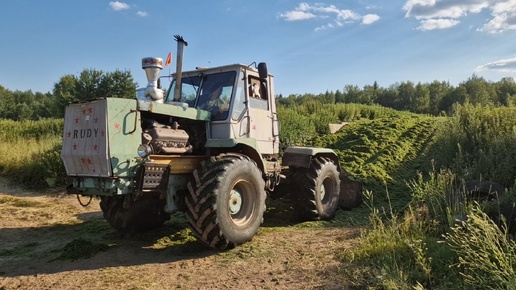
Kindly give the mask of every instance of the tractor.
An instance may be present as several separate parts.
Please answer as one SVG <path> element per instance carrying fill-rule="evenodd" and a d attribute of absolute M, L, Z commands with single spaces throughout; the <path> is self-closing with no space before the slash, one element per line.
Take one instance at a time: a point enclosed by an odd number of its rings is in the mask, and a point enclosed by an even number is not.
<path fill-rule="evenodd" d="M 328 220 L 333 218 L 338 208 L 350 209 L 359 205 L 361 198 L 361 184 L 350 180 L 340 165 L 336 154 L 332 149 L 307 147 L 279 147 L 280 123 L 276 112 L 273 75 L 269 74 L 265 63 L 247 65 L 235 64 L 209 68 L 201 67 L 188 71 L 182 69 L 183 51 L 188 42 L 176 34 L 177 50 L 176 71 L 168 76 L 172 80 L 168 89 L 161 89 L 160 71 L 163 67 L 163 58 L 148 57 L 141 59 L 148 81 L 147 86 L 137 90 L 137 97 L 129 99 L 108 98 L 72 103 L 66 106 L 63 142 L 61 155 L 68 177 L 67 193 L 100 198 L 100 207 L 107 222 L 116 229 L 125 232 L 140 232 L 160 227 L 176 212 L 184 212 L 190 228 L 198 240 L 211 247 L 221 250 L 231 249 L 252 239 L 262 223 L 268 197 L 275 198 L 289 192 L 295 214 L 305 220 Z"/>

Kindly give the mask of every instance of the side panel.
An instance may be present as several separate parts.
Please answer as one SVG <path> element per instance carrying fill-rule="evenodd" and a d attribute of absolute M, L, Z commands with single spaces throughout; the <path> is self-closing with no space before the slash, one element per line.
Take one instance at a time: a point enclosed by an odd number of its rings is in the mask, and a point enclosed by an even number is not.
<path fill-rule="evenodd" d="M 99 100 L 86 103 L 81 103 L 71 104 L 66 107 L 65 116 L 64 132 L 61 156 L 65 165 L 66 171 L 69 176 L 96 176 L 107 177 L 112 175 L 111 164 L 110 166 L 107 142 L 107 127 L 106 118 L 107 100 Z"/>
<path fill-rule="evenodd" d="M 68 176 L 77 176 L 108 177 L 114 176 L 124 177 L 133 175 L 133 168 L 136 164 L 136 150 L 141 141 L 140 113 L 136 110 L 136 100 L 111 98 L 109 99 L 97 100 L 84 103 L 77 103 L 68 105 L 65 112 L 65 121 L 62 150 L 61 154 Z"/>
<path fill-rule="evenodd" d="M 132 99 L 127 99 L 111 98 L 106 100 L 108 104 L 107 117 L 107 128 L 109 141 L 109 157 L 113 173 L 113 176 L 122 177 L 132 176 L 133 172 L 133 167 L 137 165 L 137 148 L 142 142 L 141 138 L 142 134 L 140 117 L 140 113 L 136 109 L 136 100 Z"/>
<path fill-rule="evenodd" d="M 278 153 L 274 147 L 274 140 L 272 136 L 273 116 L 271 112 L 267 110 L 250 108 L 249 111 L 250 119 L 249 117 L 250 127 L 249 137 L 256 140 L 258 151 L 262 154 L 271 154 Z"/>

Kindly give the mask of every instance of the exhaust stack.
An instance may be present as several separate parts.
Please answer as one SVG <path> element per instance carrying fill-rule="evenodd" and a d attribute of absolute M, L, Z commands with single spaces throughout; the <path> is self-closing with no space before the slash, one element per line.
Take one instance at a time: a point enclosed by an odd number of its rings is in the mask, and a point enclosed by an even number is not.
<path fill-rule="evenodd" d="M 175 80 L 176 82 L 174 92 L 174 100 L 175 102 L 179 102 L 181 97 L 180 92 L 181 94 L 180 90 L 182 82 L 182 71 L 183 51 L 184 47 L 188 45 L 188 43 L 184 40 L 182 36 L 176 35 L 174 37 L 177 42 L 177 54 L 176 69 Z"/>

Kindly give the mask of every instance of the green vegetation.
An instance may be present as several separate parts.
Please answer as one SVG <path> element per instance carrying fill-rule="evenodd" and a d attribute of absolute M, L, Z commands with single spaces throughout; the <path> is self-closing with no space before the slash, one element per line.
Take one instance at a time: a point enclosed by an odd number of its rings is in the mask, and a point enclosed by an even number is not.
<path fill-rule="evenodd" d="M 485 213 L 475 208 L 469 213 L 467 222 L 457 227 L 452 228 L 450 233 L 445 235 L 445 239 L 452 250 L 456 253 L 459 258 L 456 266 L 460 268 L 460 273 L 464 280 L 464 284 L 473 287 L 480 289 L 516 289 L 516 242 L 505 235 Z"/>
<path fill-rule="evenodd" d="M 56 178 L 59 184 L 64 184 L 65 175 L 64 168 L 60 158 L 60 154 L 63 125 L 63 119 L 44 119 L 39 121 L 22 121 L 0 120 L 0 150 L 3 154 L 0 157 L 0 174 L 8 177 L 14 182 L 23 184 L 28 187 L 39 188 L 46 186 L 46 178 Z"/>
<path fill-rule="evenodd" d="M 514 108 L 497 108 L 466 105 L 457 107 L 452 117 L 428 122 L 421 116 L 416 123 L 434 133 L 430 135 L 418 134 L 413 136 L 430 136 L 424 146 L 407 146 L 409 158 L 388 158 L 381 153 L 381 158 L 369 159 L 381 169 L 357 171 L 351 167 L 365 182 L 367 203 L 370 210 L 369 225 L 358 240 L 359 247 L 342 253 L 343 273 L 360 288 L 365 287 L 376 289 L 514 289 L 514 273 L 516 269 L 514 243 L 508 230 L 515 226 L 505 222 L 514 220 L 515 189 L 512 189 L 498 200 L 478 203 L 469 198 L 461 185 L 465 179 L 490 177 L 508 187 L 513 185 L 516 174 L 513 158 L 501 163 L 500 157 L 511 158 L 516 150 L 513 127 L 509 124 L 513 118 Z M 378 126 L 368 126 L 369 130 L 359 133 L 358 140 L 363 140 L 370 130 L 380 133 L 385 131 L 375 131 Z M 398 124 L 409 122 L 403 117 L 391 125 L 403 130 L 407 127 Z M 409 138 L 405 141 L 420 144 L 423 138 Z M 410 135 L 389 133 L 385 135 L 405 136 Z M 367 167 L 367 161 L 358 167 Z M 390 162 L 376 162 L 383 159 Z"/>
<path fill-rule="evenodd" d="M 280 138 L 282 146 L 295 145 L 328 147 L 335 150 L 340 159 L 340 165 L 356 180 L 362 182 L 366 195 L 365 205 L 350 212 L 339 211 L 334 221 L 303 223 L 297 227 L 331 227 L 360 224 L 364 228 L 354 247 L 341 253 L 342 265 L 341 273 L 358 288 L 379 289 L 515 289 L 516 254 L 513 237 L 516 227 L 513 223 L 516 198 L 516 107 L 512 107 L 516 93 L 516 83 L 509 77 L 493 84 L 474 76 L 455 88 L 446 83 L 414 84 L 409 82 L 396 84 L 385 89 L 374 85 L 361 88 L 346 86 L 344 92 L 278 98 L 278 112 L 282 127 Z M 63 123 L 62 119 L 44 119 L 55 116 L 33 108 L 32 113 L 15 103 L 17 118 L 4 114 L 9 108 L 0 106 L 0 116 L 11 120 L 0 120 L 0 147 L 3 153 L 0 157 L 0 174 L 26 186 L 43 187 L 49 177 L 64 185 L 64 169 L 59 155 Z M 494 200 L 479 202 L 473 200 L 464 189 L 464 180 L 493 180 L 509 190 Z M 161 238 L 154 243 L 156 249 L 172 249 L 174 254 L 202 249 L 193 240 L 189 230 L 181 228 L 175 234 Z M 107 245 L 76 239 L 66 246 L 58 259 L 76 259 L 106 249 Z M 98 75 L 90 71 L 81 77 L 65 76 L 54 90 L 70 98 L 78 89 L 77 84 Z M 257 255 L 250 243 L 232 252 L 242 258 Z M 328 123 L 351 122 L 334 134 L 329 134 Z M 11 93 L 1 87 L 0 102 Z M 75 255 L 80 246 L 80 252 L 89 246 L 92 250 L 83 252 L 80 257 Z M 231 259 L 233 254 L 221 254 L 222 259 Z M 10 119 L 31 119 L 40 121 L 14 121 Z M 11 199 L 3 198 L 0 203 L 12 203 Z M 280 208 L 275 203 L 269 209 Z"/>
<path fill-rule="evenodd" d="M 282 146 L 302 145 L 309 144 L 311 139 L 318 135 L 330 133 L 328 124 L 333 123 L 347 122 L 365 119 L 373 119 L 385 117 L 396 116 L 399 112 L 385 107 L 355 104 L 325 104 L 320 102 L 315 99 L 311 99 L 301 105 L 294 105 L 287 107 L 279 105 L 278 110 L 278 114 L 280 117 L 282 128 L 280 137 Z"/>
<path fill-rule="evenodd" d="M 291 123 L 282 126 L 282 142 L 333 148 L 339 156 L 342 166 L 356 180 L 362 182 L 366 193 L 366 206 L 349 212 L 340 212 L 333 222 L 302 223 L 300 227 L 334 226 L 354 224 L 367 225 L 359 238 L 355 248 L 341 253 L 343 274 L 358 288 L 381 289 L 513 289 L 516 256 L 513 238 L 516 226 L 505 223 L 514 219 L 516 190 L 512 189 L 516 175 L 516 108 L 476 104 L 454 105 L 449 117 L 434 117 L 358 105 L 326 104 L 307 102 L 281 106 L 280 117 L 287 116 Z M 473 179 L 494 181 L 510 189 L 496 200 L 478 203 L 469 198 L 463 187 L 464 181 Z M 322 119 L 329 122 L 353 121 L 334 134 L 327 134 L 317 121 Z M 360 111 L 366 107 L 375 112 L 366 116 Z M 336 112 L 345 112 L 351 117 L 343 118 Z"/>
<path fill-rule="evenodd" d="M 497 107 L 466 104 L 462 106 L 457 106 L 454 114 L 447 122 L 443 128 L 438 141 L 438 151 L 445 155 L 440 156 L 439 161 L 441 165 L 450 168 L 460 176 L 467 179 L 481 178 L 497 182 L 507 187 L 514 186 L 516 166 L 516 107 Z"/>

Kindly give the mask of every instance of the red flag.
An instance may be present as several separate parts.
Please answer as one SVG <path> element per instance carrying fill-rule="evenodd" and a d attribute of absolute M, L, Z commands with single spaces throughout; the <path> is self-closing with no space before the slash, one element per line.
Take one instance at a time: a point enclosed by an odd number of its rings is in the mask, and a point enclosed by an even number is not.
<path fill-rule="evenodd" d="M 171 64 L 172 58 L 172 54 L 170 51 L 169 53 L 166 60 L 165 66 L 167 66 Z"/>

